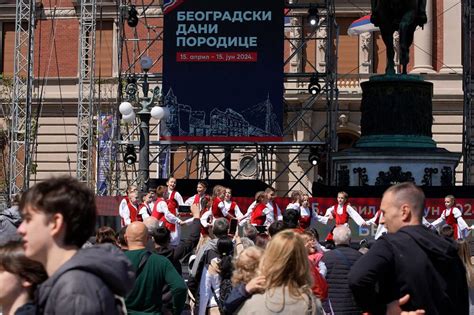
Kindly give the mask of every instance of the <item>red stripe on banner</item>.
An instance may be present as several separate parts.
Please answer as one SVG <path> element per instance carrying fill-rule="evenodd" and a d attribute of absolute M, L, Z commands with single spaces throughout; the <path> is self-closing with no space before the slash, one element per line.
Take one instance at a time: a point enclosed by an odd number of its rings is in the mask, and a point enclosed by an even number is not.
<path fill-rule="evenodd" d="M 179 62 L 257 62 L 257 52 L 176 52 L 176 61 Z"/>
<path fill-rule="evenodd" d="M 239 137 L 217 136 L 162 136 L 159 140 L 172 141 L 207 141 L 212 142 L 216 141 L 223 142 L 279 142 L 283 140 L 283 137 L 277 137 L 265 136 L 259 137 L 255 136 L 243 137 Z"/>

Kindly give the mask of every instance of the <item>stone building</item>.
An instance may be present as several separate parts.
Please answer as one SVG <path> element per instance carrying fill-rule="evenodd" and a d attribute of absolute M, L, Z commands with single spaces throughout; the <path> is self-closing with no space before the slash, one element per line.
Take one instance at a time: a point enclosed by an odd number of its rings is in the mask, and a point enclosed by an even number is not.
<path fill-rule="evenodd" d="M 42 180 L 52 175 L 67 174 L 75 175 L 76 164 L 78 72 L 78 55 L 79 17 L 77 0 L 36 0 L 38 7 L 38 16 L 35 33 L 34 70 L 35 81 L 33 95 L 36 100 L 33 107 L 35 112 L 34 123 L 38 125 L 35 151 L 33 160 L 35 165 L 31 178 L 31 183 Z M 417 30 L 410 56 L 409 72 L 419 74 L 434 84 L 433 111 L 433 137 L 439 146 L 454 152 L 462 153 L 463 109 L 461 31 L 461 2 L 456 0 L 427 0 L 428 24 Z M 385 48 L 379 33 L 366 33 L 359 36 L 349 36 L 346 31 L 353 20 L 370 13 L 370 0 L 335 0 L 336 20 L 338 25 L 337 68 L 338 108 L 336 127 L 339 150 L 351 147 L 360 136 L 360 119 L 361 83 L 372 75 L 383 73 L 385 65 Z M 162 73 L 160 57 L 163 42 L 156 40 L 163 29 L 160 10 L 149 11 L 147 29 L 141 24 L 135 29 L 124 27 L 124 33 L 120 34 L 118 24 L 117 4 L 111 0 L 97 0 L 96 61 L 95 65 L 97 102 L 100 111 L 97 115 L 113 113 L 116 109 L 117 77 L 120 67 L 128 72 L 139 72 L 139 65 L 130 62 L 138 51 L 149 44 L 153 47 L 149 54 L 152 59 L 158 61 L 149 72 Z M 1 101 L 0 130 L 6 131 L 8 113 L 8 77 L 12 75 L 14 42 L 15 5 L 13 0 L 0 0 L 0 72 L 3 76 Z M 279 191 L 284 192 L 291 188 L 309 190 L 313 181 L 326 179 L 327 169 L 323 166 L 309 170 L 308 153 L 289 149 L 285 161 L 291 161 L 289 171 L 275 162 L 275 173 L 286 171 L 286 175 L 279 177 L 274 184 Z M 318 31 L 314 40 L 307 42 L 302 51 L 297 52 L 285 68 L 286 73 L 313 73 L 315 67 L 320 73 L 325 71 L 325 54 L 328 48 L 326 42 L 320 39 L 326 36 L 323 31 Z M 327 105 L 324 100 L 318 100 L 304 115 L 305 123 L 300 123 L 294 134 L 285 136 L 284 141 L 308 141 L 310 130 L 323 130 L 327 120 Z M 299 113 L 302 105 L 308 98 L 307 79 L 294 82 L 286 82 L 284 125 Z M 286 34 L 291 36 L 295 42 L 285 41 L 285 56 L 291 56 L 295 45 L 313 31 L 304 22 L 307 14 L 306 10 L 295 10 L 296 14 L 289 19 L 289 25 L 304 25 L 287 29 Z M 119 35 L 133 38 L 136 34 L 145 39 L 151 33 L 156 37 L 134 44 L 132 40 L 122 48 L 122 66 L 119 65 Z M 248 158 L 245 147 L 233 154 L 231 168 L 237 173 L 242 166 L 241 159 Z M 171 167 L 176 166 L 188 155 L 188 151 L 179 150 L 173 154 Z M 462 160 L 456 170 L 456 184 L 462 184 Z M 241 172 L 240 178 L 255 178 L 255 172 Z M 151 177 L 157 176 L 158 168 L 155 162 L 151 170 Z M 8 153 L 4 141 L 0 141 L 4 158 Z M 207 131 L 199 131 L 186 126 L 186 132 L 202 133 Z M 5 163 L 1 164 L 0 176 L 5 177 Z M 157 140 L 157 130 L 153 129 L 152 140 Z M 176 176 L 184 176 L 185 172 L 177 169 Z M 91 158 L 97 160 L 97 152 L 91 152 Z M 119 186 L 122 190 L 125 184 L 124 179 Z M 213 176 L 217 178 L 223 176 L 217 172 Z M 159 78 L 151 84 L 160 83 Z"/>

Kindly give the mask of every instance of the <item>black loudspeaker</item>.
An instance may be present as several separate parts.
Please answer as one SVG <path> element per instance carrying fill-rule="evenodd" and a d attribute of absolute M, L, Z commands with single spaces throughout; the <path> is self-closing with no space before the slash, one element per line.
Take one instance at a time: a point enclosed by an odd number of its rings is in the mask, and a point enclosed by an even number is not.
<path fill-rule="evenodd" d="M 126 148 L 126 151 L 124 155 L 124 160 L 126 164 L 131 165 L 135 164 L 137 160 L 137 156 L 135 152 L 135 149 L 133 144 L 128 144 Z"/>

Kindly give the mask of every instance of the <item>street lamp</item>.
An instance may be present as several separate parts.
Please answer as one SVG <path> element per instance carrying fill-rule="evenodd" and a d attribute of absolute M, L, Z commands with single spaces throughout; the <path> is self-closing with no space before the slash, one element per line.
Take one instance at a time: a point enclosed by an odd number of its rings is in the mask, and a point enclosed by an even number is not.
<path fill-rule="evenodd" d="M 119 110 L 122 115 L 122 120 L 127 123 L 132 123 L 135 119 L 137 114 L 140 121 L 139 158 L 138 188 L 141 193 L 147 193 L 149 181 L 149 129 L 150 117 L 160 120 L 167 116 L 167 110 L 159 105 L 159 101 L 161 97 L 160 90 L 158 86 L 153 89 L 153 94 L 150 98 L 148 95 L 149 91 L 148 72 L 151 68 L 153 63 L 150 57 L 141 57 L 140 64 L 143 71 L 143 82 L 142 87 L 143 93 L 143 97 L 139 98 L 137 84 L 133 82 L 128 84 L 126 88 L 126 100 L 119 105 Z M 138 104 L 137 111 L 136 115 L 132 103 Z"/>

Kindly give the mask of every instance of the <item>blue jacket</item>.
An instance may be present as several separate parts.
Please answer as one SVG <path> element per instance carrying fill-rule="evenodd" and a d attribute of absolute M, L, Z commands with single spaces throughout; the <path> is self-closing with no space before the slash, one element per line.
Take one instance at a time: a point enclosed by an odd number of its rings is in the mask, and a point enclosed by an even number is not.
<path fill-rule="evenodd" d="M 234 287 L 229 295 L 225 301 L 224 306 L 225 315 L 226 314 L 235 314 L 238 310 L 244 303 L 245 301 L 251 297 L 251 294 L 247 292 L 245 288 L 245 284 L 239 284 L 238 286 Z"/>

